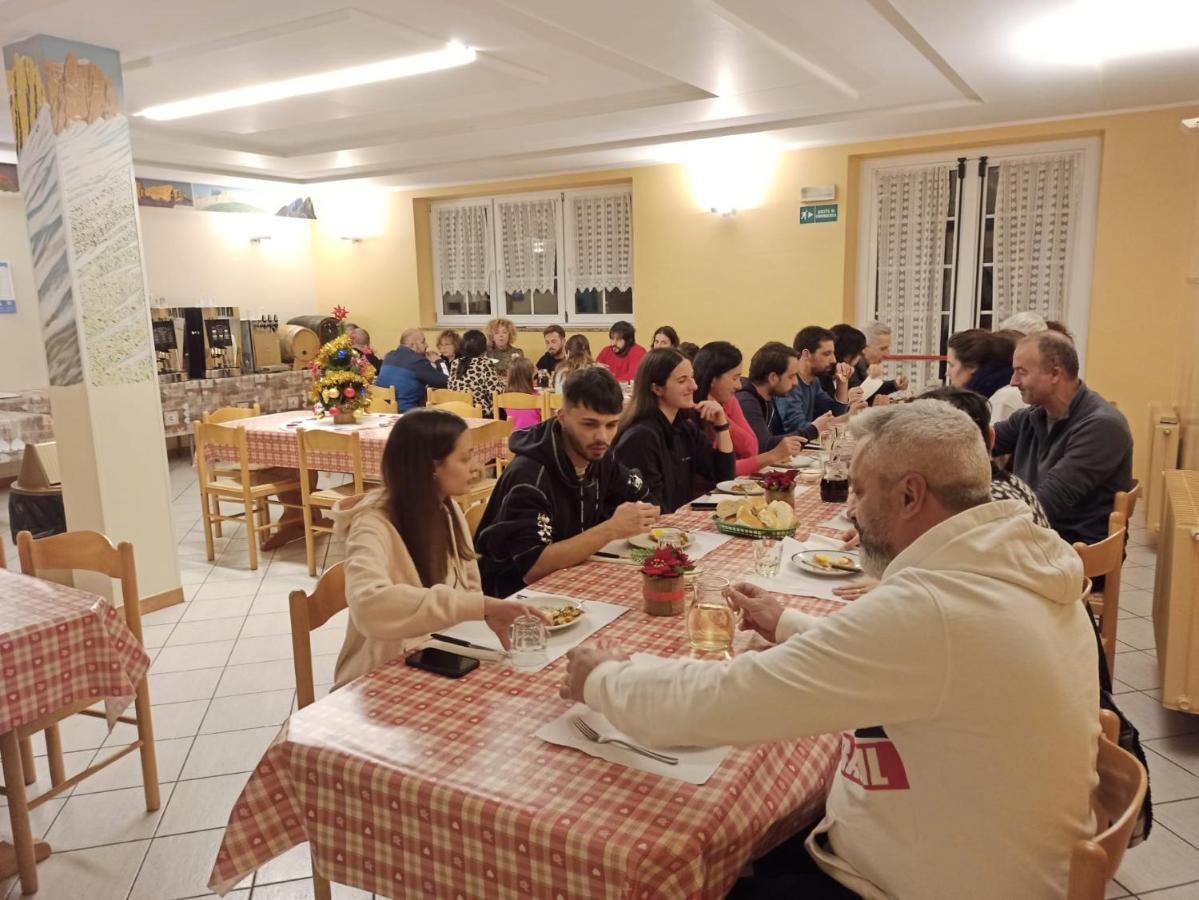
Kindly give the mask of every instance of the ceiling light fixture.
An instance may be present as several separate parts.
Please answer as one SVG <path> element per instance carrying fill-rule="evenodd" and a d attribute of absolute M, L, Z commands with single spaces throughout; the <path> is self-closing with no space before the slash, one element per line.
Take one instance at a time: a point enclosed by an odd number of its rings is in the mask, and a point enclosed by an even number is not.
<path fill-rule="evenodd" d="M 1199 5 L 1192 0 L 1139 0 L 1135 4 L 1123 0 L 1075 0 L 1031 21 L 1013 34 L 1013 46 L 1024 57 L 1037 62 L 1053 62 L 1070 65 L 1096 65 L 1109 60 L 1165 53 L 1199 46 Z"/>
<path fill-rule="evenodd" d="M 478 53 L 472 48 L 453 40 L 444 50 L 412 55 L 310 75 L 258 84 L 148 107 L 135 115 L 158 121 L 167 121 L 220 111 L 241 108 L 280 100 L 391 80 L 458 67 L 475 61 Z"/>

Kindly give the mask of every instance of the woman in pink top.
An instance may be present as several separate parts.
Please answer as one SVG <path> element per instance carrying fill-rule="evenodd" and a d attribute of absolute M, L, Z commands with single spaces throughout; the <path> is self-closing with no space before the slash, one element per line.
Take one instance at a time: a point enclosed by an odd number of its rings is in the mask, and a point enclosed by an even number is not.
<path fill-rule="evenodd" d="M 535 372 L 534 364 L 525 357 L 521 356 L 512 359 L 508 373 L 508 379 L 505 393 L 525 393 L 537 397 L 538 393 L 533 383 Z M 504 407 L 504 412 L 513 425 L 514 430 L 520 430 L 538 424 L 542 418 L 540 409 L 525 409 Z"/>
<path fill-rule="evenodd" d="M 784 437 L 774 449 L 760 454 L 757 438 L 747 422 L 735 393 L 741 383 L 742 353 L 733 345 L 723 340 L 705 344 L 697 354 L 694 363 L 694 375 L 697 385 L 695 402 L 705 399 L 713 399 L 721 405 L 729 422 L 736 461 L 736 476 L 752 475 L 765 466 L 785 464 L 801 451 L 804 441 L 795 435 Z"/>
<path fill-rule="evenodd" d="M 638 367 L 646 352 L 645 348 L 635 343 L 635 330 L 632 324 L 626 321 L 619 321 L 613 324 L 609 332 L 610 346 L 601 350 L 596 358 L 596 362 L 607 367 L 620 382 L 632 382 L 635 378 Z"/>

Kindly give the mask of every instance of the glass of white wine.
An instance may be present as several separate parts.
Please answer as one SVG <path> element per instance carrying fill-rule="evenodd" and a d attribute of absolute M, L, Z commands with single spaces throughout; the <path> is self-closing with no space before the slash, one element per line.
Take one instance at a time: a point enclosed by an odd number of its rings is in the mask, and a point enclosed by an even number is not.
<path fill-rule="evenodd" d="M 730 586 L 729 579 L 718 576 L 704 576 L 696 579 L 693 585 L 693 596 L 688 610 L 686 623 L 689 642 L 693 650 L 703 653 L 715 653 L 730 657 L 738 619 L 737 611 L 729 604 L 727 597 Z"/>

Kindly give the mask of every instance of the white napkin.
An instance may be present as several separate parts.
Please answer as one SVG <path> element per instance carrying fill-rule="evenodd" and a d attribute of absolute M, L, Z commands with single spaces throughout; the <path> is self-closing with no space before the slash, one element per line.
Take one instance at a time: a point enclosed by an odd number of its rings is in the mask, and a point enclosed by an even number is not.
<path fill-rule="evenodd" d="M 629 611 L 630 607 L 593 600 L 579 600 L 585 613 L 570 627 L 548 634 L 546 661 L 535 667 L 524 667 L 519 671 L 531 673 L 540 671 L 610 623 Z M 473 644 L 503 652 L 499 639 L 483 621 L 467 621 L 439 631 L 445 635 L 467 641 Z M 508 599 L 520 600 L 524 597 L 551 596 L 565 596 L 528 589 L 520 591 L 521 597 L 514 595 Z M 452 645 L 442 645 L 457 653 L 469 648 L 456 648 Z"/>
<path fill-rule="evenodd" d="M 690 531 L 691 543 L 683 550 L 693 562 L 700 560 L 704 556 L 731 540 L 731 536 L 718 533 L 694 531 Z M 625 539 L 620 539 L 613 541 L 601 548 L 601 552 L 615 554 L 621 559 L 614 559 L 610 557 L 592 556 L 591 561 L 629 564 L 633 561 L 629 558 L 634 549 Z"/>
<path fill-rule="evenodd" d="M 849 520 L 843 510 L 832 518 L 825 522 L 819 523 L 819 527 L 822 527 L 834 530 L 843 531 L 853 527 L 853 523 Z"/>
<path fill-rule="evenodd" d="M 834 588 L 846 587 L 860 580 L 859 576 L 844 577 L 822 576 L 809 574 L 798 568 L 792 561 L 792 557 L 803 550 L 840 549 L 842 543 L 819 535 L 813 535 L 807 542 L 802 543 L 791 538 L 784 539 L 779 574 L 772 578 L 750 574 L 745 580 L 768 591 L 798 596 L 814 597 L 840 602 L 847 602 L 833 593 Z"/>

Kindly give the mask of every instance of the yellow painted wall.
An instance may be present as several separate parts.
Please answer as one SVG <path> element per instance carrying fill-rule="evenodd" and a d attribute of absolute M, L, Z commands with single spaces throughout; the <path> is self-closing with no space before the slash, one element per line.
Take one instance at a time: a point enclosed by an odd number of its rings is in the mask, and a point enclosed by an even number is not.
<path fill-rule="evenodd" d="M 1197 185 L 1197 159 L 1178 120 L 1199 114 L 1198 106 L 903 138 L 877 142 L 790 151 L 781 157 L 765 203 L 723 219 L 697 206 L 683 165 L 674 165 L 390 195 L 385 231 L 377 238 L 356 244 L 317 234 L 317 293 L 323 308 L 344 302 L 381 347 L 393 343 L 402 328 L 419 323 L 435 334 L 425 198 L 540 189 L 630 179 L 634 195 L 635 324 L 643 341 L 662 323 L 674 324 L 685 341 L 731 340 L 748 352 L 770 338 L 789 341 L 802 325 L 853 320 L 858 193 L 856 177 L 861 161 L 869 157 L 1096 135 L 1103 141 L 1086 376 L 1092 386 L 1121 406 L 1140 442 L 1147 433 L 1146 411 L 1149 402 L 1177 402 L 1183 354 L 1193 352 L 1183 337 L 1188 251 Z M 836 223 L 799 226 L 799 186 L 836 183 L 841 215 Z M 527 349 L 540 351 L 540 335 L 520 339 Z M 591 334 L 596 351 L 607 336 Z"/>

